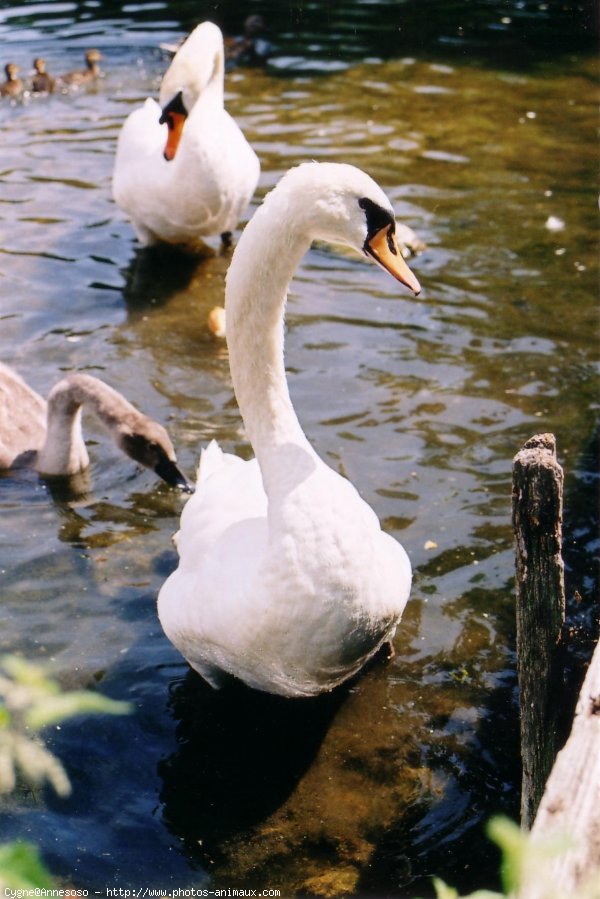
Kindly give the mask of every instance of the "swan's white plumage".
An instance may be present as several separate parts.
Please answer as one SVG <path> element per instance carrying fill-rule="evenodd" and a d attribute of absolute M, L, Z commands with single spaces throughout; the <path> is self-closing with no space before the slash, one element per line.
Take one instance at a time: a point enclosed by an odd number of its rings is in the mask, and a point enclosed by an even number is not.
<path fill-rule="evenodd" d="M 252 687 L 289 696 L 313 695 L 332 688 L 355 673 L 393 635 L 410 593 L 411 568 L 403 547 L 381 529 L 376 516 L 351 483 L 329 468 L 316 454 L 301 429 L 289 397 L 283 364 L 283 314 L 287 285 L 298 262 L 314 237 L 343 241 L 361 249 L 367 237 L 365 214 L 358 201 L 365 196 L 392 215 L 388 199 L 369 176 L 350 166 L 311 163 L 290 171 L 264 202 L 240 238 L 227 278 L 226 307 L 231 370 L 238 403 L 257 458 L 247 462 L 221 451 L 213 441 L 202 454 L 196 492 L 183 511 L 177 542 L 180 564 L 160 591 L 158 606 L 163 630 L 195 669 L 217 686 L 223 671 L 236 676 Z"/>
<path fill-rule="evenodd" d="M 161 83 L 160 105 L 150 98 L 127 118 L 119 136 L 113 176 L 113 194 L 115 201 L 130 217 L 139 240 L 145 244 L 161 241 L 194 245 L 205 237 L 233 231 L 254 193 L 260 172 L 260 162 L 237 124 L 224 108 L 224 65 L 222 34 L 216 25 L 206 22 L 194 29 L 174 58 Z M 167 161 L 163 155 L 167 137 L 167 126 L 159 122 L 163 108 L 180 90 L 188 113 L 181 141 L 174 159 Z"/>

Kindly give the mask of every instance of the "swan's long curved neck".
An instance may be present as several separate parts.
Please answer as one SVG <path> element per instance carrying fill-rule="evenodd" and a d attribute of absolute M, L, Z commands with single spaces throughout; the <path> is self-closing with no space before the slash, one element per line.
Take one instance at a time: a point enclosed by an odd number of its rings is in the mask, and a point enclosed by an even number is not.
<path fill-rule="evenodd" d="M 217 30 L 205 23 L 196 29 L 179 50 L 169 68 L 163 77 L 160 90 L 160 105 L 164 108 L 165 104 L 172 100 L 178 92 L 183 92 L 183 101 L 189 116 L 197 104 L 201 106 L 212 105 L 224 107 L 224 89 L 225 61 L 222 34 Z"/>
<path fill-rule="evenodd" d="M 212 74 L 206 87 L 204 93 L 210 96 L 212 101 L 217 103 L 221 108 L 224 104 L 224 92 L 225 88 L 224 84 L 225 70 L 224 50 L 221 46 L 214 56 Z"/>
<path fill-rule="evenodd" d="M 123 397 L 107 385 L 93 377 L 83 374 L 72 374 L 55 385 L 48 396 L 47 405 L 47 426 L 45 442 L 37 456 L 36 467 L 40 473 L 50 475 L 70 475 L 81 471 L 89 465 L 89 458 L 83 437 L 81 425 L 82 407 L 89 409 L 111 434 L 114 438 L 120 422 L 133 412 L 139 414 Z"/>
<path fill-rule="evenodd" d="M 241 236 L 228 273 L 226 295 L 227 337 L 232 378 L 237 400 L 247 433 L 264 474 L 264 463 L 269 455 L 288 444 L 301 445 L 312 450 L 301 428 L 290 399 L 284 364 L 284 315 L 287 291 L 295 269 L 310 245 L 310 237 L 302 232 L 296 221 L 289 221 L 290 210 L 272 193 L 268 202 L 259 208 L 252 219 L 252 228 L 247 228 Z"/>
<path fill-rule="evenodd" d="M 222 48 L 214 53 L 212 61 L 212 67 L 208 76 L 198 93 L 198 97 L 193 107 L 189 111 L 190 116 L 193 114 L 194 110 L 212 108 L 222 109 L 224 105 L 224 56 Z"/>

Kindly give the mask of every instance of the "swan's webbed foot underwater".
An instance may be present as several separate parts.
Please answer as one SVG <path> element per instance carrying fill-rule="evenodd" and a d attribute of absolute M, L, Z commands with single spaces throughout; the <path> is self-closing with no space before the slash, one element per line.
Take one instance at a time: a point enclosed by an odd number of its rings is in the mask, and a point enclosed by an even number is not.
<path fill-rule="evenodd" d="M 379 653 L 384 663 L 391 661 L 395 656 L 395 649 L 390 639 L 382 644 Z"/>
<path fill-rule="evenodd" d="M 386 666 L 392 661 L 396 654 L 394 647 L 391 640 L 388 640 L 381 644 L 373 656 L 372 655 L 364 667 L 357 673 L 356 677 L 360 678 L 364 671 L 375 669 L 377 669 L 381 666 Z"/>

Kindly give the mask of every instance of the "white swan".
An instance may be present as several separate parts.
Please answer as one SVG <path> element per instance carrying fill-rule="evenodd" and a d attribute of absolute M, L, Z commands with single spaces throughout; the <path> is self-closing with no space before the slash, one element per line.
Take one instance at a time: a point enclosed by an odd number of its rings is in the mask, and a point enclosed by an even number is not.
<path fill-rule="evenodd" d="M 307 163 L 289 171 L 256 212 L 240 238 L 227 275 L 226 298 L 227 334 L 232 378 L 237 400 L 256 458 L 249 462 L 222 452 L 214 441 L 202 452 L 196 492 L 184 508 L 176 541 L 180 564 L 159 591 L 158 610 L 163 630 L 192 666 L 214 686 L 220 685 L 223 671 L 236 676 L 255 688 L 292 697 L 313 695 L 331 689 L 355 673 L 394 633 L 410 593 L 411 568 L 403 547 L 382 530 L 375 515 L 350 482 L 329 468 L 316 454 L 302 430 L 289 397 L 283 361 L 283 317 L 287 289 L 294 270 L 315 237 L 361 249 L 416 293 L 421 289 L 395 244 L 395 218 L 388 198 L 370 177 L 350 165 Z"/>
<path fill-rule="evenodd" d="M 7 366 L 0 363 L 0 470 L 32 466 L 43 476 L 71 476 L 84 470 L 90 463 L 81 428 L 82 407 L 94 414 L 110 434 L 119 448 L 136 461 L 153 470 L 169 484 L 190 490 L 184 476 L 177 467 L 175 453 L 169 436 L 162 426 L 136 409 L 118 392 L 97 378 L 83 373 L 73 373 L 60 380 L 51 390 L 47 402 L 27 385 L 19 375 Z"/>
<path fill-rule="evenodd" d="M 178 51 L 162 80 L 160 91 L 160 107 L 152 98 L 128 116 L 119 135 L 113 177 L 113 194 L 115 201 L 130 217 L 140 242 L 146 245 L 158 241 L 195 246 L 206 236 L 221 234 L 226 245 L 230 242 L 232 232 L 255 191 L 260 172 L 259 161 L 237 124 L 224 108 L 224 54 L 222 33 L 214 23 L 205 22 L 196 27 Z"/>

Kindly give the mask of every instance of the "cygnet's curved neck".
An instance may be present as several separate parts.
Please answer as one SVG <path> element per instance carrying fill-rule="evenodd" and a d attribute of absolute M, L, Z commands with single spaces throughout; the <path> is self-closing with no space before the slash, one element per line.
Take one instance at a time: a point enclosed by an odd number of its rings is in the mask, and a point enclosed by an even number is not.
<path fill-rule="evenodd" d="M 50 475 L 70 475 L 81 471 L 90 463 L 81 428 L 82 407 L 87 407 L 115 439 L 120 425 L 132 415 L 140 415 L 135 408 L 117 392 L 103 382 L 91 376 L 77 373 L 64 378 L 53 387 L 47 399 L 47 428 L 45 442 L 37 457 L 36 468 L 40 473 Z"/>
<path fill-rule="evenodd" d="M 264 463 L 269 455 L 287 444 L 299 444 L 312 450 L 301 428 L 291 402 L 284 367 L 284 313 L 288 285 L 298 264 L 310 245 L 310 236 L 304 232 L 282 197 L 273 192 L 256 212 L 240 239 L 227 275 L 226 300 L 227 337 L 233 385 L 248 437 L 264 473 Z"/>

